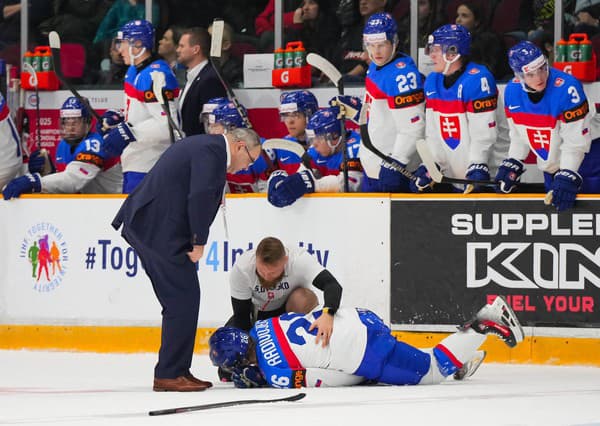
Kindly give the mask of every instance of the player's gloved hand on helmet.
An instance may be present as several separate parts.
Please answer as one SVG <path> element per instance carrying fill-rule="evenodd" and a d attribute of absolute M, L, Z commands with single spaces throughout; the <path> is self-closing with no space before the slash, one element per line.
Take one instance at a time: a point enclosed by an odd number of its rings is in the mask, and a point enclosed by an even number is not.
<path fill-rule="evenodd" d="M 125 117 L 121 111 L 109 109 L 104 112 L 96 124 L 96 131 L 102 135 L 104 135 L 110 130 L 116 126 L 120 123 L 124 121 Z"/>
<path fill-rule="evenodd" d="M 379 171 L 378 180 L 379 191 L 384 192 L 389 192 L 393 193 L 402 192 L 406 187 L 406 180 L 402 174 L 398 171 L 393 168 L 387 163 L 382 163 Z M 405 168 L 406 166 L 404 163 L 396 162 L 400 167 Z"/>
<path fill-rule="evenodd" d="M 567 169 L 560 169 L 554 176 L 551 187 L 552 197 L 552 205 L 560 212 L 564 211 L 573 207 L 577 194 L 581 188 L 582 178 L 578 173 Z"/>
<path fill-rule="evenodd" d="M 40 175 L 37 173 L 32 174 L 28 173 L 23 176 L 15 178 L 8 183 L 3 190 L 3 196 L 5 200 L 18 197 L 24 193 L 37 193 L 41 192 L 41 186 Z"/>
<path fill-rule="evenodd" d="M 126 122 L 121 122 L 104 135 L 103 140 L 102 148 L 109 157 L 115 157 L 120 156 L 123 151 L 129 143 L 136 141 L 133 132 Z"/>
<path fill-rule="evenodd" d="M 416 179 L 410 181 L 410 190 L 414 193 L 425 192 L 429 192 L 432 188 L 434 183 L 426 167 L 422 163 L 413 173 Z"/>
<path fill-rule="evenodd" d="M 483 181 L 489 181 L 490 179 L 489 169 L 487 164 L 481 163 L 471 163 L 467 169 L 466 174 L 467 179 Z M 464 193 L 467 194 L 479 187 L 474 184 L 466 184 L 465 187 Z"/>
<path fill-rule="evenodd" d="M 43 150 L 38 149 L 31 153 L 29 157 L 28 164 L 28 171 L 32 174 L 37 173 L 41 173 L 45 170 L 47 170 L 46 174 L 55 173 L 56 169 L 46 149 L 41 149 Z"/>
<path fill-rule="evenodd" d="M 265 378 L 260 370 L 257 366 L 249 366 L 245 367 L 237 367 L 233 369 L 232 373 L 231 378 L 236 388 L 256 388 L 266 386 L 267 382 Z"/>
<path fill-rule="evenodd" d="M 306 193 L 311 193 L 315 191 L 315 180 L 313 174 L 308 170 L 303 170 L 290 176 L 283 170 L 278 170 L 273 173 L 269 179 L 268 190 L 268 201 L 273 205 L 277 207 L 284 207 L 292 204 Z"/>
<path fill-rule="evenodd" d="M 494 180 L 500 183 L 496 192 L 509 193 L 516 188 L 521 176 L 525 170 L 523 164 L 519 161 L 513 158 L 509 158 L 504 160 L 499 168 Z"/>
<path fill-rule="evenodd" d="M 333 107 L 338 106 L 340 110 L 341 115 L 346 119 L 351 121 L 356 124 L 359 124 L 359 119 L 360 113 L 362 106 L 362 102 L 360 98 L 354 96 L 344 95 L 338 95 L 333 98 L 329 101 L 329 105 Z"/>

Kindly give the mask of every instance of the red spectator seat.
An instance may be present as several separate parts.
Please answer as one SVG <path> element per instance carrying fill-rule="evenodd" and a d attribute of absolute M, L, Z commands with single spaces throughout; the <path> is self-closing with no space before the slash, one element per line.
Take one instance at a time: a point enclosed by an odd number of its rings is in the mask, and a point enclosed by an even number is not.
<path fill-rule="evenodd" d="M 491 23 L 491 29 L 498 34 L 501 34 L 519 30 L 519 13 L 524 0 L 504 0 L 499 2 L 496 8 L 495 8 Z"/>
<path fill-rule="evenodd" d="M 231 55 L 235 57 L 242 58 L 246 54 L 258 53 L 256 46 L 251 43 L 245 42 L 233 42 L 231 49 Z"/>
<path fill-rule="evenodd" d="M 61 68 L 63 75 L 67 78 L 83 78 L 86 62 L 86 54 L 85 49 L 82 44 L 74 43 L 61 43 Z"/>

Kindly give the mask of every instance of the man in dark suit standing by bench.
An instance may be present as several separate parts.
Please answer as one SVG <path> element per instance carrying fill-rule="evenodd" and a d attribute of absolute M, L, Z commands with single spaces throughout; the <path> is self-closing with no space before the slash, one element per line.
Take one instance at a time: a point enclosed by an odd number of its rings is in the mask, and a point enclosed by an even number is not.
<path fill-rule="evenodd" d="M 198 27 L 193 27 L 183 32 L 176 50 L 178 62 L 184 65 L 187 69 L 186 77 L 187 81 L 179 100 L 179 108 L 182 124 L 182 129 L 187 136 L 206 133 L 200 118 L 204 103 L 213 98 L 226 96 L 226 92 L 207 56 L 210 50 L 210 37 L 206 29 Z"/>
<path fill-rule="evenodd" d="M 154 375 L 154 391 L 201 391 L 211 387 L 211 383 L 197 379 L 190 372 L 200 304 L 200 290 L 196 264 L 201 259 L 211 226 L 222 200 L 227 172 L 233 173 L 248 167 L 262 152 L 258 135 L 250 129 L 236 129 L 225 135 L 197 135 L 184 138 L 168 148 L 134 191 L 125 201 L 111 225 L 117 230 L 123 225 L 122 236 L 137 252 L 162 308 L 162 322 L 161 345 Z"/>

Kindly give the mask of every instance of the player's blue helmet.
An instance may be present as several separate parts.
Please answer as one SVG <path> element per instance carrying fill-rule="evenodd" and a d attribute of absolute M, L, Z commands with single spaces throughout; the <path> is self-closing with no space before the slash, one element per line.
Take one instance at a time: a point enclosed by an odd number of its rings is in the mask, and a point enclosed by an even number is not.
<path fill-rule="evenodd" d="M 211 113 L 218 107 L 223 105 L 227 103 L 229 103 L 229 99 L 225 97 L 217 97 L 209 99 L 204 105 L 203 104 L 202 114 Z"/>
<path fill-rule="evenodd" d="M 443 54 L 459 54 L 462 56 L 470 54 L 471 34 L 464 26 L 457 24 L 447 24 L 436 29 L 428 38 L 426 49 L 426 53 L 429 54 L 430 47 L 437 45 L 441 46 Z"/>
<path fill-rule="evenodd" d="M 85 122 L 91 122 L 91 115 L 90 113 L 82 101 L 76 97 L 72 96 L 67 98 L 61 107 L 60 112 L 60 118 L 77 118 L 81 117 Z"/>
<path fill-rule="evenodd" d="M 331 107 L 329 108 L 324 108 L 316 112 L 308 121 L 306 131 L 308 137 L 322 136 L 330 134 L 334 134 L 341 135 L 342 121 L 338 119 L 339 111 L 339 107 Z"/>
<path fill-rule="evenodd" d="M 223 125 L 226 129 L 241 128 L 245 128 L 246 124 L 243 118 L 238 111 L 233 103 L 234 102 L 228 102 L 219 106 L 213 110 L 210 119 L 210 123 L 217 123 Z M 243 105 L 239 105 L 245 115 L 247 116 L 247 112 Z"/>
<path fill-rule="evenodd" d="M 281 94 L 279 111 L 282 118 L 284 114 L 296 112 L 302 112 L 308 120 L 318 109 L 318 102 L 314 94 L 307 90 L 299 90 L 297 91 L 285 92 Z"/>
<path fill-rule="evenodd" d="M 242 330 L 234 327 L 220 327 L 213 333 L 209 339 L 209 356 L 213 365 L 221 367 L 231 367 L 246 363 L 249 346 L 249 335 Z"/>
<path fill-rule="evenodd" d="M 363 40 L 365 43 L 370 42 L 378 42 L 388 40 L 395 44 L 398 40 L 398 27 L 396 22 L 390 13 L 377 13 L 372 15 L 371 15 L 365 24 L 363 31 Z"/>
<path fill-rule="evenodd" d="M 508 59 L 509 65 L 515 74 L 521 78 L 526 73 L 535 71 L 547 64 L 546 58 L 540 49 L 533 43 L 529 41 L 521 41 L 510 49 L 508 53 Z"/>
<path fill-rule="evenodd" d="M 117 35 L 117 40 L 127 40 L 133 46 L 137 41 L 141 42 L 141 46 L 146 48 L 149 52 L 154 50 L 155 31 L 153 26 L 148 20 L 132 20 L 123 25 Z"/>

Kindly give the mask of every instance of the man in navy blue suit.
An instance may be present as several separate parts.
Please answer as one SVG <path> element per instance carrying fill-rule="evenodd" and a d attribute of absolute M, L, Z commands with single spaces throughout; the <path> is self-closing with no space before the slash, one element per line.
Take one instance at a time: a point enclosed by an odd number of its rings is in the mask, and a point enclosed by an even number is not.
<path fill-rule="evenodd" d="M 197 135 L 184 138 L 168 148 L 134 191 L 128 196 L 112 223 L 117 231 L 123 224 L 122 237 L 135 249 L 152 284 L 155 293 L 162 307 L 162 322 L 161 345 L 154 374 L 154 391 L 202 391 L 213 385 L 209 382 L 197 379 L 190 372 L 200 304 L 200 290 L 196 264 L 201 259 L 211 226 L 222 200 L 227 172 L 233 173 L 248 167 L 262 152 L 258 135 L 250 129 L 236 129 L 224 135 Z"/>
<path fill-rule="evenodd" d="M 210 47 L 210 36 L 205 28 L 193 27 L 183 32 L 176 50 L 177 60 L 187 68 L 186 77 L 187 81 L 179 98 L 179 108 L 183 131 L 188 136 L 207 132 L 200 118 L 204 103 L 213 98 L 226 96 L 225 89 L 208 58 Z"/>

